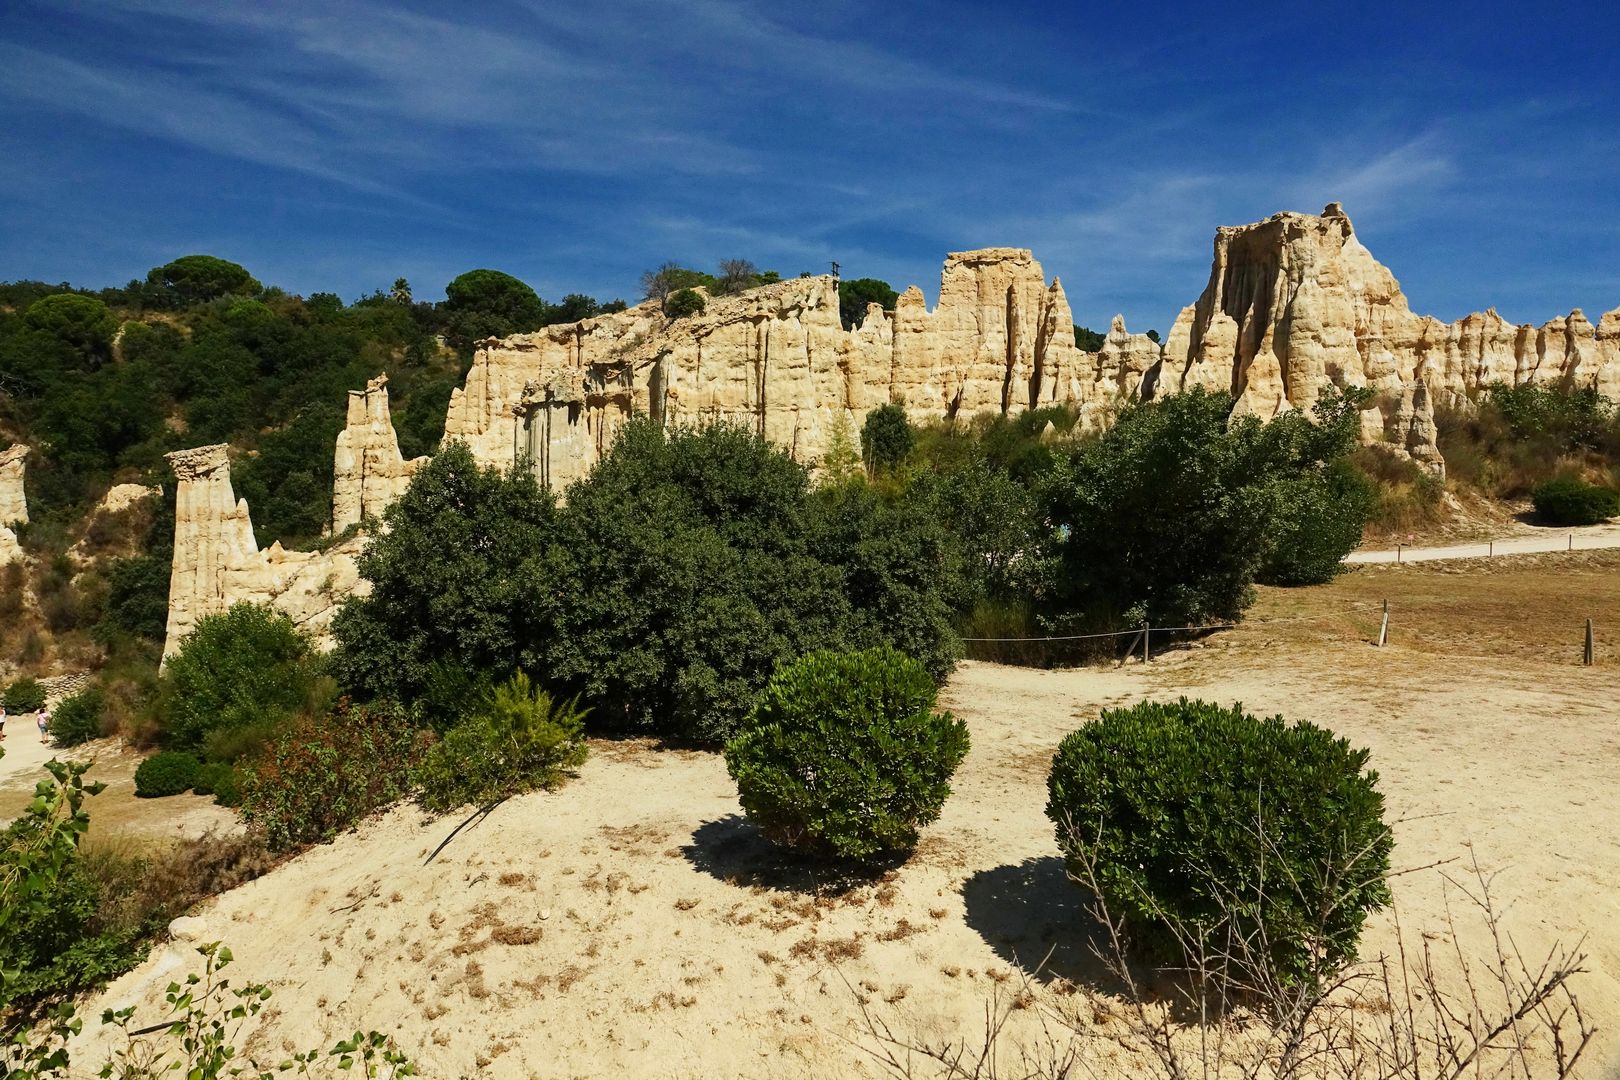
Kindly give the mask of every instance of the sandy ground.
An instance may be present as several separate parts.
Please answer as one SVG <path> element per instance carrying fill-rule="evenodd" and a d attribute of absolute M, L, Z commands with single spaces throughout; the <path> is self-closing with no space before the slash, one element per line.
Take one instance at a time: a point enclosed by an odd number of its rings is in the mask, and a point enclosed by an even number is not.
<path fill-rule="evenodd" d="M 96 842 L 110 841 L 120 836 L 138 839 L 195 837 L 211 830 L 225 832 L 241 828 L 236 813 L 214 804 L 212 797 L 185 795 L 162 799 L 137 799 L 134 792 L 134 771 L 145 755 L 125 749 L 113 740 L 100 740 L 66 750 L 41 744 L 32 713 L 23 717 L 8 719 L 0 764 L 0 821 L 8 821 L 18 816 L 33 796 L 37 782 L 49 778 L 42 765 L 51 758 L 93 762 L 86 780 L 106 782 L 107 789 L 87 802 L 93 824 L 93 837 Z"/>
<path fill-rule="evenodd" d="M 1614 797 L 1620 760 L 1619 651 L 1610 647 L 1590 669 L 1558 637 L 1581 610 L 1620 627 L 1620 552 L 1362 568 L 1318 590 L 1266 590 L 1245 626 L 1149 663 L 1051 672 L 965 662 L 946 688 L 943 702 L 970 724 L 973 745 L 942 816 L 911 860 L 885 878 L 837 895 L 816 895 L 804 873 L 785 868 L 743 819 L 719 757 L 636 742 L 595 741 L 591 759 L 562 791 L 512 800 L 427 860 L 456 824 L 404 806 L 205 906 L 203 935 L 230 943 L 239 977 L 266 980 L 276 995 L 245 1045 L 266 1060 L 370 1026 L 392 1033 L 430 1077 L 746 1077 L 882 1075 L 867 1054 L 860 1002 L 905 1034 L 976 1036 L 988 1001 L 1033 974 L 1035 1002 L 1060 1004 L 1074 983 L 1108 986 L 1086 949 L 1077 893 L 1064 876 L 1044 807 L 1046 768 L 1060 738 L 1107 706 L 1188 694 L 1326 724 L 1371 749 L 1397 830 L 1396 864 L 1407 868 L 1476 852 L 1508 907 L 1506 925 L 1527 954 L 1585 935 L 1591 971 L 1581 984 L 1584 1005 L 1604 1028 L 1582 1075 L 1605 1078 L 1620 1062 L 1620 801 Z M 195 958 L 171 944 L 88 1006 L 160 1002 L 162 987 Z M 1396 897 L 1406 929 L 1442 930 L 1445 882 L 1437 869 L 1398 878 Z M 1390 647 L 1370 646 L 1382 597 L 1400 614 Z M 1364 951 L 1387 950 L 1394 941 L 1389 913 L 1373 917 Z M 1104 1075 L 1138 1075 L 1141 1063 L 1109 1057 Z"/>

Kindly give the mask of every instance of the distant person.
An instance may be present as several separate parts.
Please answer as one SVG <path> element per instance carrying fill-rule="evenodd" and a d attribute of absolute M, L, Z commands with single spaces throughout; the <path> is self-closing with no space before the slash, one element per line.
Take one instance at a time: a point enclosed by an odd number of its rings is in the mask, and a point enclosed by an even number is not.
<path fill-rule="evenodd" d="M 48 744 L 49 740 L 48 729 L 50 717 L 49 711 L 43 705 L 38 711 L 36 715 L 36 719 L 40 735 L 41 744 Z"/>
<path fill-rule="evenodd" d="M 4 740 L 4 730 L 7 713 L 4 705 L 0 703 L 0 741 Z"/>

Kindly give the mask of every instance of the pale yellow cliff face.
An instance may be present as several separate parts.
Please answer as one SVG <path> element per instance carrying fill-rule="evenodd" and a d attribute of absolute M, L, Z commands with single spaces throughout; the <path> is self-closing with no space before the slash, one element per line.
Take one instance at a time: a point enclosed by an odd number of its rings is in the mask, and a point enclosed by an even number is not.
<path fill-rule="evenodd" d="M 384 510 L 403 493 L 416 471 L 428 458 L 403 460 L 391 419 L 386 374 L 369 381 L 366 390 L 349 392 L 346 425 L 336 438 L 331 533 L 339 533 L 368 517 L 380 519 Z"/>
<path fill-rule="evenodd" d="M 1436 471 L 1443 469 L 1434 435 L 1432 402 L 1466 406 L 1494 382 L 1528 383 L 1572 389 L 1590 387 L 1613 396 L 1620 390 L 1620 309 L 1605 314 L 1595 328 L 1579 310 L 1538 327 L 1506 323 L 1493 308 L 1449 324 L 1413 313 L 1393 274 L 1360 243 L 1340 205 L 1331 203 L 1320 215 L 1283 213 L 1254 224 L 1217 230 L 1210 279 L 1196 305 L 1183 310 L 1169 336 L 1155 393 L 1171 393 L 1196 386 L 1230 390 L 1240 411 L 1268 417 L 1288 409 L 1309 409 L 1328 385 L 1370 387 L 1379 392 L 1362 427 L 1371 439 L 1385 439 Z"/>
<path fill-rule="evenodd" d="M 0 566 L 24 559 L 24 554 L 13 526 L 27 523 L 28 515 L 24 490 L 24 467 L 30 449 L 26 446 L 18 444 L 0 452 Z"/>

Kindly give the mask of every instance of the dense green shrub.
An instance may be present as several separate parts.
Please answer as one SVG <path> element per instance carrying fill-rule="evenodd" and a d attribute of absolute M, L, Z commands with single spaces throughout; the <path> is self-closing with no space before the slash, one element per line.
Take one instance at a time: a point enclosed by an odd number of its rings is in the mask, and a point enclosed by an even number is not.
<path fill-rule="evenodd" d="M 159 684 L 156 714 L 169 746 L 193 750 L 208 749 L 210 757 L 232 756 L 259 741 L 254 737 L 225 754 L 216 749 L 236 733 L 272 731 L 302 711 L 321 707 L 330 685 L 320 674 L 320 661 L 309 640 L 287 617 L 264 606 L 238 603 L 225 612 L 202 618 L 168 661 Z"/>
<path fill-rule="evenodd" d="M 862 860 L 915 847 L 920 827 L 936 820 L 950 790 L 948 782 L 968 750 L 967 726 L 947 713 L 935 713 L 935 684 L 923 666 L 888 647 L 850 653 L 816 652 L 784 666 L 769 683 L 743 731 L 725 745 L 725 759 L 746 814 L 772 842 L 811 855 L 846 860 Z"/>
<path fill-rule="evenodd" d="M 1576 477 L 1560 477 L 1539 486 L 1533 492 L 1532 498 L 1537 517 L 1549 524 L 1563 526 L 1576 526 L 1598 524 L 1620 515 L 1620 492 L 1588 483 Z"/>
<path fill-rule="evenodd" d="M 1112 428 L 1059 462 L 1043 486 L 1043 509 L 1055 532 L 1054 602 L 1061 622 L 1093 626 L 1176 626 L 1238 619 L 1253 599 L 1252 583 L 1270 559 L 1279 572 L 1319 574 L 1354 546 L 1360 530 L 1348 507 L 1328 508 L 1336 480 L 1326 472 L 1355 447 L 1363 392 L 1327 395 L 1317 407 L 1317 421 L 1291 412 L 1264 424 L 1253 416 L 1232 416 L 1229 396 L 1194 390 L 1128 408 Z M 1307 543 L 1308 549 L 1294 556 L 1280 550 L 1287 543 Z"/>
<path fill-rule="evenodd" d="M 1373 482 L 1344 458 L 1323 468 L 1308 470 L 1294 477 L 1278 479 L 1271 488 L 1275 501 L 1265 557 L 1257 572 L 1257 580 L 1269 584 L 1292 586 L 1319 584 L 1330 580 L 1346 569 L 1342 558 L 1360 544 L 1365 528 L 1379 500 Z"/>
<path fill-rule="evenodd" d="M 863 459 L 869 471 L 876 473 L 889 471 L 903 464 L 915 446 L 915 435 L 910 425 L 903 405 L 891 402 L 869 411 L 862 425 L 860 436 Z"/>
<path fill-rule="evenodd" d="M 195 794 L 204 796 L 217 794 L 222 781 L 228 784 L 227 778 L 232 774 L 232 766 L 224 762 L 211 762 L 200 765 L 192 789 Z"/>
<path fill-rule="evenodd" d="M 51 737 L 59 747 L 72 747 L 99 737 L 102 733 L 102 721 L 106 697 L 100 688 L 91 686 L 61 701 L 50 715 L 48 730 Z"/>
<path fill-rule="evenodd" d="M 470 713 L 429 750 L 420 775 L 422 803 L 430 809 L 444 812 L 466 804 L 487 805 L 510 796 L 558 785 L 565 771 L 583 763 L 587 752 L 583 739 L 585 713 L 572 701 L 556 701 L 520 672 L 493 690 L 487 701 Z"/>
<path fill-rule="evenodd" d="M 1390 901 L 1385 879 L 1392 843 L 1375 772 L 1365 769 L 1369 754 L 1319 726 L 1249 716 L 1241 708 L 1185 700 L 1102 711 L 1101 718 L 1066 737 L 1052 762 L 1047 811 L 1073 875 L 1096 888 L 1110 915 L 1124 918 L 1136 940 L 1155 958 L 1181 960 L 1178 933 L 1215 950 L 1233 934 L 1249 939 L 1262 930 L 1270 955 L 1250 957 L 1291 979 L 1312 977 L 1353 956 L 1366 914 Z"/>
<path fill-rule="evenodd" d="M 706 309 L 706 301 L 702 293 L 690 288 L 682 288 L 670 294 L 663 304 L 664 312 L 671 320 L 701 313 Z"/>
<path fill-rule="evenodd" d="M 166 750 L 158 753 L 142 761 L 135 772 L 135 788 L 137 797 L 162 797 L 180 794 L 191 790 L 198 779 L 201 763 L 195 755 L 186 751 Z"/>
<path fill-rule="evenodd" d="M 0 698 L 0 702 L 11 715 L 37 711 L 45 705 L 46 696 L 43 686 L 32 677 L 25 676 L 14 681 Z"/>
<path fill-rule="evenodd" d="M 337 644 L 331 663 L 344 687 L 360 696 L 424 702 L 433 725 L 444 730 L 457 720 L 474 681 L 493 671 L 504 675 L 520 667 L 547 635 L 551 610 L 563 598 L 544 570 L 549 551 L 556 546 L 557 512 L 554 498 L 539 487 L 529 470 L 481 469 L 464 443 L 457 442 L 440 451 L 413 479 L 406 493 L 386 511 L 387 531 L 370 542 L 359 560 L 359 573 L 373 584 L 369 597 L 349 597 L 331 627 Z"/>
<path fill-rule="evenodd" d="M 270 850 L 279 851 L 329 840 L 375 811 L 408 796 L 414 790 L 417 772 L 432 737 L 402 708 L 389 704 L 371 707 L 349 706 L 345 701 L 334 712 L 302 717 L 280 733 L 247 765 L 241 778 L 242 812 L 249 826 L 261 834 Z"/>
<path fill-rule="evenodd" d="M 886 281 L 870 278 L 859 278 L 839 281 L 838 288 L 841 323 L 845 329 L 854 329 L 865 321 L 869 305 L 876 304 L 886 311 L 894 311 L 899 295 Z"/>

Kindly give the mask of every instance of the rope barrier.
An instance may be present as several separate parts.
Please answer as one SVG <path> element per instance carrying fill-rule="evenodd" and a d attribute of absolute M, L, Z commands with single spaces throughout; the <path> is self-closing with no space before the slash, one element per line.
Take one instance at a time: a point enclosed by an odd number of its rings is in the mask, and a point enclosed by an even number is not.
<path fill-rule="evenodd" d="M 1141 627 L 1133 630 L 1076 635 L 1036 637 L 967 637 L 960 639 L 965 642 L 1021 642 L 1044 641 L 1065 641 L 1082 640 L 1124 636 L 1140 636 L 1143 631 Z M 1174 632 L 1236 628 L 1237 623 L 1195 626 L 1169 627 L 1152 627 L 1152 632 Z"/>

